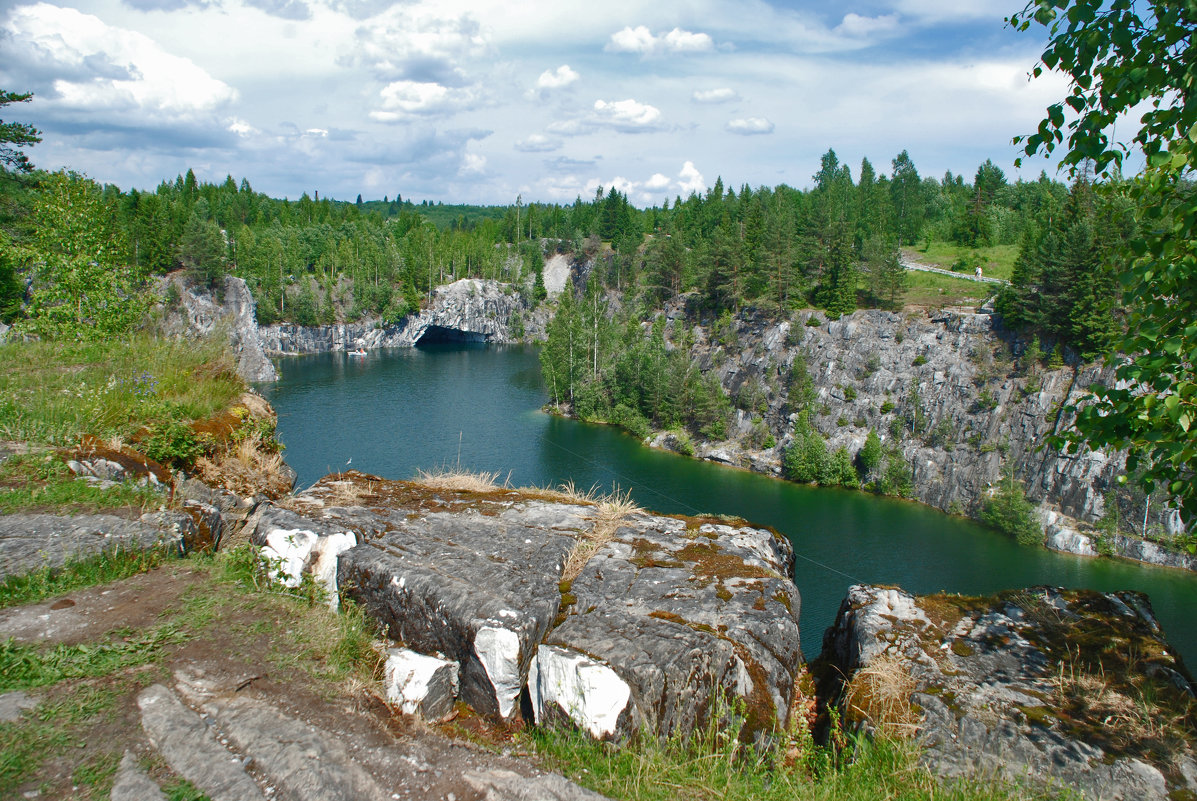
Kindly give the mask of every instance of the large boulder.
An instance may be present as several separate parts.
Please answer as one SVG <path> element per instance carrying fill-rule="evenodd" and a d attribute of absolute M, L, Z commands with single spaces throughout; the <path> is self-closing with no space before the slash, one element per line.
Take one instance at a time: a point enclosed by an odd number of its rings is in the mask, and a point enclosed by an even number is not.
<path fill-rule="evenodd" d="M 786 722 L 798 670 L 802 665 L 798 626 L 799 596 L 789 576 L 794 558 L 788 542 L 767 530 L 639 514 L 625 522 L 585 566 L 568 590 L 569 612 L 540 648 L 532 698 L 538 719 L 560 712 L 597 736 L 640 729 L 666 734 L 689 734 L 713 714 L 734 713 L 733 707 L 739 701 L 749 731 L 761 733 Z"/>
<path fill-rule="evenodd" d="M 990 774 L 1047 785 L 1070 785 L 1089 798 L 1154 801 L 1191 796 L 1197 789 L 1192 679 L 1164 639 L 1145 596 L 1132 592 L 1107 593 L 1039 587 L 978 598 L 944 595 L 915 597 L 898 589 L 858 585 L 852 587 L 824 641 L 824 660 L 847 681 L 840 703 L 844 719 L 857 726 L 915 735 L 924 748 L 924 760 L 940 775 Z"/>
<path fill-rule="evenodd" d="M 279 564 L 288 580 L 316 566 L 311 554 L 332 536 L 353 534 L 358 544 L 337 554 L 336 587 L 357 601 L 406 649 L 458 663 L 461 699 L 480 713 L 501 718 L 568 719 L 599 738 L 643 729 L 662 734 L 687 734 L 713 717 L 742 710 L 748 729 L 761 732 L 786 721 L 801 660 L 798 634 L 798 594 L 788 577 L 793 558 L 788 543 L 769 531 L 711 521 L 683 520 L 541 492 L 498 489 L 476 492 L 441 489 L 350 473 L 328 477 L 294 499 L 290 511 L 264 505 L 254 524 L 254 541 Z"/>

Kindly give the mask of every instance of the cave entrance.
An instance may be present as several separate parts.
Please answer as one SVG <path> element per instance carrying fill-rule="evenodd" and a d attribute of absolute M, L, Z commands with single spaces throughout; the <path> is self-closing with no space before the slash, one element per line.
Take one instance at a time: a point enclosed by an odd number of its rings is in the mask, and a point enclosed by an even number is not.
<path fill-rule="evenodd" d="M 429 325 L 416 341 L 415 346 L 424 345 L 454 343 L 485 343 L 487 339 L 486 334 L 433 325 Z"/>

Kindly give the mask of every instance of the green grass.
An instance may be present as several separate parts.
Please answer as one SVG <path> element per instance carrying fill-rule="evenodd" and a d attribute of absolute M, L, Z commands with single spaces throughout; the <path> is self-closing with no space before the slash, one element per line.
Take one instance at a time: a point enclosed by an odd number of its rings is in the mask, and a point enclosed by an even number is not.
<path fill-rule="evenodd" d="M 76 477 L 58 455 L 53 453 L 31 454 L 12 456 L 0 464 L 0 514 L 11 514 L 28 510 L 51 510 L 57 512 L 90 513 L 105 510 L 134 508 L 144 510 L 157 507 L 167 500 L 162 492 L 154 488 L 130 483 L 122 483 L 109 487 L 94 486 L 81 477 Z"/>
<path fill-rule="evenodd" d="M 584 786 L 622 801 L 671 801 L 682 798 L 704 801 L 885 801 L 892 799 L 963 801 L 1009 801 L 1070 797 L 1066 794 L 1023 788 L 990 779 L 940 780 L 919 763 L 917 746 L 905 741 L 861 738 L 848 743 L 851 758 L 835 759 L 829 751 L 807 745 L 794 765 L 782 764 L 779 759 L 729 741 L 685 743 L 640 740 L 632 745 L 597 742 L 576 730 L 541 729 L 525 736 L 549 769 L 559 771 Z"/>
<path fill-rule="evenodd" d="M 78 589 L 107 583 L 149 571 L 176 557 L 176 551 L 162 548 L 142 550 L 113 550 L 85 559 L 71 561 L 59 568 L 46 567 L 23 575 L 9 577 L 0 584 L 0 608 L 35 603 Z"/>
<path fill-rule="evenodd" d="M 166 646 L 180 643 L 189 636 L 174 625 L 165 624 L 144 632 L 115 631 L 107 641 L 98 644 L 58 645 L 49 649 L 37 646 L 17 643 L 11 638 L 0 643 L 0 692 L 35 688 L 55 684 L 65 679 L 107 676 L 125 668 L 154 661 Z"/>
<path fill-rule="evenodd" d="M 933 241 L 904 250 L 912 257 L 927 264 L 949 270 L 959 261 L 979 258 L 983 260 L 982 264 L 984 276 L 1009 280 L 1020 248 L 1016 245 L 1003 245 L 975 248 L 971 248 L 951 243 Z M 972 274 L 972 266 L 967 269 L 968 274 Z"/>
<path fill-rule="evenodd" d="M 933 307 L 967 305 L 978 305 L 995 292 L 997 287 L 962 278 L 956 278 L 939 274 L 911 270 L 906 272 L 907 282 L 903 300 L 905 304 L 926 307 Z"/>
<path fill-rule="evenodd" d="M 203 418 L 230 405 L 244 389 L 244 382 L 238 377 L 227 345 L 215 338 L 199 343 L 157 339 L 141 335 L 124 342 L 71 343 L 61 341 L 0 344 L 0 362 L 6 366 L 0 374 L 0 439 L 64 446 L 76 445 L 83 434 L 92 434 L 102 439 L 127 438 L 146 426 L 173 420 Z"/>
<path fill-rule="evenodd" d="M 12 791 L 27 779 L 36 775 L 43 762 L 53 754 L 70 747 L 74 742 L 70 733 L 54 725 L 28 720 L 16 722 L 0 724 L 0 795 Z"/>

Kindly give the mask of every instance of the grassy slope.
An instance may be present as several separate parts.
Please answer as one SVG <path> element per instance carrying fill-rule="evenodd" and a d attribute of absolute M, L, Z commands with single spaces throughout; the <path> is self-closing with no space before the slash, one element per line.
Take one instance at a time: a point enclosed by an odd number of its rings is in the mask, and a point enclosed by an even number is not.
<path fill-rule="evenodd" d="M 87 343 L 51 342 L 8 343 L 0 346 L 0 362 L 6 366 L 0 373 L 0 439 L 60 446 L 76 445 L 83 434 L 91 434 L 102 439 L 128 438 L 142 428 L 167 421 L 200 419 L 225 408 L 244 391 L 244 382 L 238 377 L 227 345 L 214 341 L 200 343 L 158 339 L 137 335 L 128 341 Z"/>

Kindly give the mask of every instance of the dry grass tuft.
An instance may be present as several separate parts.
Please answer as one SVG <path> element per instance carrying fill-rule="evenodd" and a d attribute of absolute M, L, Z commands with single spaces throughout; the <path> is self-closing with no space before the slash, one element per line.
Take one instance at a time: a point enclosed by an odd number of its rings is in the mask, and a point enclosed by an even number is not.
<path fill-rule="evenodd" d="M 1070 717 L 1100 725 L 1103 731 L 1116 734 L 1116 739 L 1123 743 L 1141 746 L 1159 744 L 1165 750 L 1183 747 L 1188 738 L 1194 706 L 1191 700 L 1177 709 L 1164 702 L 1148 682 L 1139 677 L 1120 687 L 1100 664 L 1095 672 L 1078 667 L 1075 660 L 1060 663 L 1054 679 L 1056 700 L 1059 707 L 1067 711 Z"/>
<path fill-rule="evenodd" d="M 253 435 L 197 460 L 194 470 L 200 479 L 208 484 L 225 488 L 242 497 L 264 494 L 273 499 L 281 498 L 291 491 L 291 478 L 284 470 L 285 465 L 282 455 L 272 448 L 265 445 L 261 437 Z"/>
<path fill-rule="evenodd" d="M 562 581 L 573 581 L 596 551 L 612 539 L 620 524 L 629 516 L 642 511 L 631 498 L 630 491 L 622 491 L 617 487 L 608 495 L 600 495 L 594 486 L 584 493 L 579 493 L 570 481 L 559 490 L 563 495 L 567 494 L 577 502 L 580 498 L 586 503 L 593 504 L 596 508 L 597 514 L 593 528 L 589 531 L 583 533 L 567 559 L 562 576 Z"/>
<path fill-rule="evenodd" d="M 446 467 L 434 472 L 419 471 L 419 477 L 415 482 L 431 489 L 482 493 L 493 492 L 507 487 L 506 480 L 501 486 L 497 482 L 499 472 L 473 471 Z"/>
<path fill-rule="evenodd" d="M 867 722 L 883 734 L 903 738 L 912 736 L 916 731 L 920 719 L 911 704 L 910 697 L 916 686 L 916 682 L 904 665 L 900 656 L 893 654 L 885 654 L 875 659 L 869 666 L 859 670 L 848 684 L 846 690 L 845 703 L 850 716 Z"/>
<path fill-rule="evenodd" d="M 342 479 L 328 483 L 332 490 L 325 500 L 329 505 L 339 507 L 360 506 L 362 501 L 369 497 L 374 495 L 377 487 L 377 482 L 369 480 L 362 482 L 350 479 Z"/>

